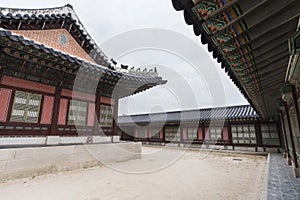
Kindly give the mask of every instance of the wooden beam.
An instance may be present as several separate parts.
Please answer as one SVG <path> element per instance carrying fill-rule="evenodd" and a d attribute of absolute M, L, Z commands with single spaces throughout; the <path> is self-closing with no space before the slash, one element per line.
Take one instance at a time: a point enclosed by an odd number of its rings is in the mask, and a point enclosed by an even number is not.
<path fill-rule="evenodd" d="M 64 19 L 61 26 L 61 29 L 64 27 L 65 21 Z"/>
<path fill-rule="evenodd" d="M 267 73 L 264 74 L 259 76 L 260 77 L 260 81 L 268 81 L 266 80 L 282 77 L 280 76 L 284 77 L 285 71 L 283 67 L 279 68 L 275 68 L 274 71 L 269 71 L 269 74 Z"/>
<path fill-rule="evenodd" d="M 213 32 L 213 36 L 214 35 L 225 30 L 229 27 L 230 27 L 235 24 L 240 20 L 249 14 L 254 11 L 259 7 L 267 2 L 269 0 L 265 0 L 261 1 L 261 2 L 257 4 L 253 7 L 248 10 L 241 15 L 236 18 L 229 23 Z"/>
<path fill-rule="evenodd" d="M 21 70 L 25 67 L 26 61 L 27 60 L 23 61 L 22 65 L 21 66 Z"/>
<path fill-rule="evenodd" d="M 44 21 L 42 28 L 43 31 L 45 29 L 46 21 Z"/>
<path fill-rule="evenodd" d="M 258 71 L 259 76 L 266 74 L 267 74 L 272 71 L 274 70 L 272 69 L 277 70 L 279 68 L 281 68 L 282 69 L 284 65 L 287 65 L 285 60 L 281 60 L 283 61 L 277 63 L 274 65 L 270 65 L 263 68 L 257 68 L 257 73 Z M 286 71 L 286 69 L 283 70 Z"/>
<path fill-rule="evenodd" d="M 278 44 L 272 43 L 275 44 L 269 47 L 266 44 L 266 46 L 259 49 L 256 50 L 258 51 L 252 51 L 252 52 L 255 57 L 256 64 L 257 64 L 264 61 L 265 60 L 274 56 L 276 56 L 279 54 L 283 54 L 286 52 L 288 52 L 288 47 L 287 40 L 283 40 L 285 41 L 281 41 L 281 43 L 276 43 Z"/>
<path fill-rule="evenodd" d="M 73 26 L 73 23 L 71 23 L 69 29 L 68 30 L 71 34 L 71 30 Z"/>
<path fill-rule="evenodd" d="M 269 32 L 274 32 L 274 30 L 278 30 L 277 28 L 284 25 L 285 24 L 291 22 L 293 23 L 298 22 L 300 4 L 293 2 L 296 3 L 292 6 L 290 5 L 289 4 L 290 8 L 281 9 L 280 12 L 276 13 L 277 14 L 273 16 L 272 15 L 270 20 L 266 20 L 262 21 L 251 28 L 247 29 L 247 34 L 252 38 L 254 39 L 260 37 Z M 281 28 L 280 32 L 285 32 Z M 292 29 L 291 28 L 290 26 L 288 30 Z"/>
<path fill-rule="evenodd" d="M 266 67 L 275 65 L 284 61 L 286 61 L 286 62 L 288 65 L 289 55 L 287 51 L 286 54 L 278 56 L 278 57 L 271 59 L 273 60 L 268 60 L 263 63 L 257 64 L 257 67 L 260 68 L 264 68 Z"/>
<path fill-rule="evenodd" d="M 257 64 L 257 66 L 264 68 L 271 67 L 273 70 L 273 67 L 275 67 L 279 65 L 286 71 L 286 69 L 288 65 L 289 60 L 289 56 L 288 51 L 284 51 L 284 52 L 277 54 L 270 58 L 269 58 L 262 62 Z"/>
<path fill-rule="evenodd" d="M 265 92 L 265 90 L 270 88 L 272 89 L 276 88 L 276 91 L 277 90 L 281 87 L 279 86 L 282 86 L 284 84 L 284 80 L 276 80 L 278 81 L 274 80 L 276 81 L 271 82 L 273 81 L 266 83 L 267 84 L 262 83 L 262 88 Z M 277 84 L 278 88 L 277 89 L 276 87 Z"/>
<path fill-rule="evenodd" d="M 22 20 L 21 19 L 17 28 L 19 30 L 22 24 Z"/>

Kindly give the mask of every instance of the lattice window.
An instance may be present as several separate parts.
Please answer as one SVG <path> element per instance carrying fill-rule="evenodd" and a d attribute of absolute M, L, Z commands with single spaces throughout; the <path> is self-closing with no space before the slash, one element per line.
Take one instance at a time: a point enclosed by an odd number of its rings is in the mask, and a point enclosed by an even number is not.
<path fill-rule="evenodd" d="M 159 139 L 160 137 L 160 130 L 162 129 L 158 128 L 151 128 L 151 138 Z"/>
<path fill-rule="evenodd" d="M 139 128 L 137 131 L 137 137 L 140 138 L 145 138 L 146 129 L 144 128 Z"/>
<path fill-rule="evenodd" d="M 15 94 L 14 102 L 12 111 L 10 119 L 11 122 L 19 122 L 34 123 L 38 123 L 39 115 L 40 111 L 41 101 L 42 95 L 34 94 L 26 92 L 18 91 L 16 91 Z"/>
<path fill-rule="evenodd" d="M 167 126 L 169 127 L 165 127 L 165 139 L 166 141 L 179 142 L 181 141 L 180 132 L 180 128 L 177 126 Z"/>
<path fill-rule="evenodd" d="M 68 125 L 79 125 L 83 126 L 86 125 L 87 107 L 87 102 L 85 102 L 74 100 L 70 100 L 69 108 L 68 121 Z"/>
<path fill-rule="evenodd" d="M 100 126 L 111 127 L 113 126 L 113 116 L 114 118 L 113 112 L 113 108 L 112 106 L 102 105 L 101 104 L 100 111 Z"/>
<path fill-rule="evenodd" d="M 222 140 L 222 127 L 211 127 L 209 128 L 210 140 Z"/>
<path fill-rule="evenodd" d="M 255 126 L 250 124 L 251 125 L 247 124 L 243 125 L 232 125 L 232 130 L 231 128 L 232 133 L 232 137 L 233 143 L 238 144 L 256 144 L 256 137 Z"/>
<path fill-rule="evenodd" d="M 276 124 L 261 124 L 261 129 L 263 144 L 266 145 L 271 145 L 278 146 L 280 145 L 279 136 Z"/>
<path fill-rule="evenodd" d="M 187 138 L 190 139 L 197 139 L 198 135 L 198 128 L 187 128 Z"/>

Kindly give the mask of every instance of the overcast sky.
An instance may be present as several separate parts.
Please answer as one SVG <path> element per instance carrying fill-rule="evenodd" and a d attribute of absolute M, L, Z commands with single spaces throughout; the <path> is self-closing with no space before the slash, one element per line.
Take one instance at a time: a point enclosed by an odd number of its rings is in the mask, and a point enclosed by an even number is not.
<path fill-rule="evenodd" d="M 206 47 L 201 44 L 200 39 L 194 35 L 192 27 L 185 24 L 182 12 L 175 11 L 172 6 L 171 0 L 98 0 L 30 0 L 1 0 L 0 7 L 33 8 L 38 8 L 62 6 L 68 3 L 71 4 L 87 30 L 96 42 L 109 57 L 114 57 L 118 62 L 144 68 L 145 67 L 150 68 L 157 67 L 159 74 L 169 82 L 166 85 L 153 88 L 145 92 L 125 98 L 120 100 L 119 115 L 125 114 L 157 112 L 192 109 L 219 106 L 239 105 L 249 104 L 243 97 L 215 60 L 211 56 Z"/>

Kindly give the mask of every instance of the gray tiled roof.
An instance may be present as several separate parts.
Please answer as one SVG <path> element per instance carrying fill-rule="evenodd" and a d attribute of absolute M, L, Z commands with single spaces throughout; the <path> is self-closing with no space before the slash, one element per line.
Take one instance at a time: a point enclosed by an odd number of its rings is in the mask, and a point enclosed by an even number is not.
<path fill-rule="evenodd" d="M 162 80 L 162 77 L 158 77 L 148 76 L 150 77 L 128 74 L 129 73 L 124 73 L 109 69 L 100 65 L 91 63 L 77 58 L 73 56 L 69 55 L 65 53 L 35 42 L 36 41 L 29 40 L 20 35 L 14 34 L 11 31 L 0 28 L 0 39 L 3 38 L 7 38 L 11 40 L 13 42 L 20 42 L 21 45 L 30 46 L 38 50 L 43 51 L 47 54 L 54 55 L 52 56 L 57 57 L 63 60 L 66 60 L 72 63 L 75 63 L 81 67 L 85 70 L 94 72 L 99 74 L 107 74 L 107 75 L 112 77 L 121 78 L 121 77 L 126 80 L 139 82 L 146 83 L 152 83 L 157 85 L 160 84 L 164 84 L 167 82 L 164 80 Z"/>
<path fill-rule="evenodd" d="M 251 119 L 255 119 L 259 118 L 259 117 L 253 108 L 249 105 L 245 105 L 241 106 L 223 107 L 217 108 L 213 108 L 193 110 L 183 111 L 170 112 L 166 113 L 142 114 L 139 115 L 121 116 L 118 119 L 120 124 L 133 123 L 139 123 L 162 122 L 170 122 L 168 123 L 177 122 L 200 122 L 224 120 L 236 120 Z"/>
<path fill-rule="evenodd" d="M 73 9 L 73 6 L 69 4 L 66 5 L 61 7 L 50 8 L 34 9 L 7 8 L 4 8 L 0 7 L 0 21 L 2 20 L 6 20 L 21 21 L 27 23 L 27 22 L 40 21 L 44 21 L 49 22 L 55 20 L 69 20 L 73 22 L 74 24 L 82 34 L 82 36 L 92 47 L 98 51 L 101 56 L 109 62 L 108 58 L 107 57 L 101 50 L 85 28 L 79 19 L 79 18 Z"/>

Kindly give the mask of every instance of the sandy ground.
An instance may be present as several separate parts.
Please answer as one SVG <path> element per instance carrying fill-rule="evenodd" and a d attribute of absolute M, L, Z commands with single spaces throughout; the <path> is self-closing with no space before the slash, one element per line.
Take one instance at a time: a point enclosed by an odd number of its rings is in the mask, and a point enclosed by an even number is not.
<path fill-rule="evenodd" d="M 89 169 L 78 170 L 71 172 L 49 175 L 18 180 L 0 184 L 0 198 L 4 200 L 45 200 L 49 199 L 60 200 L 89 200 L 112 199 L 185 199 L 209 200 L 212 199 L 228 200 L 241 199 L 246 200 L 259 199 L 261 191 L 264 171 L 266 163 L 266 157 L 257 156 L 235 155 L 230 155 L 214 153 L 200 153 L 197 151 L 187 151 L 172 149 L 163 150 L 159 148 L 143 147 L 143 151 L 144 155 L 142 160 L 137 160 Z"/>

